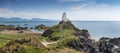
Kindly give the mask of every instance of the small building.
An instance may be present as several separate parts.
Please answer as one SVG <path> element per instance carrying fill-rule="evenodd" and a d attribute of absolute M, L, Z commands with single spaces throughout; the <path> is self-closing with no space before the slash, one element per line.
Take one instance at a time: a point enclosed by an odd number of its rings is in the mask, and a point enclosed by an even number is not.
<path fill-rule="evenodd" d="M 66 14 L 65 11 L 62 15 L 62 21 L 65 21 L 66 22 L 70 20 L 68 19 Z"/>

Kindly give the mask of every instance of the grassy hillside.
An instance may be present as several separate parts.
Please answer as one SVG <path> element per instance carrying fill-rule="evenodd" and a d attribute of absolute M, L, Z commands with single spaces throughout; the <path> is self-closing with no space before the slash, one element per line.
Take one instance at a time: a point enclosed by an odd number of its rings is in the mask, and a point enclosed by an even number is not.
<path fill-rule="evenodd" d="M 43 49 L 39 49 L 35 47 L 29 46 L 24 46 L 17 52 L 15 53 L 48 53 L 48 51 Z"/>
<path fill-rule="evenodd" d="M 22 38 L 27 37 L 25 34 L 10 34 L 0 33 L 0 48 L 4 46 L 6 44 L 11 40 Z"/>
<path fill-rule="evenodd" d="M 1 39 L 0 43 L 1 41 L 0 46 L 1 46 L 0 49 L 1 47 L 0 53 L 35 53 L 33 52 L 38 53 L 48 53 L 47 48 L 44 47 L 44 44 L 43 46 L 38 36 L 28 36 L 24 34 L 2 34 L 1 32 L 0 38 L 1 36 L 0 41 Z M 13 37 L 12 38 L 12 36 L 13 36 Z M 3 43 L 3 41 L 4 41 L 4 42 Z"/>
<path fill-rule="evenodd" d="M 60 53 L 66 52 L 64 53 L 79 53 L 79 51 L 75 51 L 77 50 L 67 48 L 65 49 L 54 48 L 49 46 L 48 48 L 44 47 L 45 46 L 41 44 L 41 41 L 43 41 L 44 37 L 38 36 L 31 36 L 33 37 L 23 34 L 8 34 L 0 33 L 0 46 L 1 50 L 0 48 L 0 53 L 10 53 L 11 52 L 12 53 L 11 51 L 13 51 L 13 53 L 55 53 L 59 52 Z M 33 42 L 33 44 L 31 44 L 31 41 L 26 42 L 27 39 L 28 41 L 29 37 Z M 36 46 L 38 43 L 40 46 L 41 47 Z M 23 43 L 19 43 L 22 41 L 23 41 Z M 53 43 L 52 45 L 54 45 Z M 20 48 L 17 48 L 18 47 Z M 16 48 L 18 49 L 15 49 Z"/>
<path fill-rule="evenodd" d="M 73 37 L 76 37 L 72 35 L 74 34 L 73 33 L 78 30 L 80 30 L 76 28 L 71 22 L 72 21 L 68 21 L 66 22 L 62 21 L 57 25 L 53 26 L 49 28 L 44 32 L 42 36 L 45 37 L 47 37 L 47 40 L 50 41 L 59 41 Z"/>
<path fill-rule="evenodd" d="M 32 36 L 24 34 L 20 33 L 22 34 L 17 33 L 19 34 L 10 34 L 0 33 L 0 46 L 1 50 L 0 48 L 0 53 L 84 53 L 77 50 L 79 46 L 79 49 L 83 50 L 85 48 L 80 48 L 83 47 L 89 48 L 88 47 L 83 45 L 87 45 L 91 47 L 92 46 L 88 44 L 91 43 L 91 40 L 87 38 L 90 36 L 87 30 L 80 30 L 75 27 L 71 22 L 72 21 L 66 21 L 68 22 L 61 21 L 59 24 L 48 28 L 41 36 L 36 35 Z M 87 44 L 86 42 L 87 40 Z M 47 47 L 46 45 L 47 43 Z M 53 42 L 55 43 L 52 43 Z"/>
<path fill-rule="evenodd" d="M 80 30 L 74 26 L 71 22 L 72 21 L 66 21 L 68 22 L 62 21 L 57 25 L 53 26 L 49 28 L 44 32 L 42 36 L 48 41 L 53 41 L 58 43 L 49 45 L 49 48 L 55 50 L 61 50 L 66 51 L 63 49 L 67 48 L 69 50 L 73 49 L 74 50 L 78 50 L 79 52 L 82 51 L 86 52 L 90 52 L 91 48 L 95 47 L 94 46 L 94 42 L 90 37 L 90 35 L 88 31 L 86 30 Z M 86 49 L 87 48 L 89 49 Z"/>

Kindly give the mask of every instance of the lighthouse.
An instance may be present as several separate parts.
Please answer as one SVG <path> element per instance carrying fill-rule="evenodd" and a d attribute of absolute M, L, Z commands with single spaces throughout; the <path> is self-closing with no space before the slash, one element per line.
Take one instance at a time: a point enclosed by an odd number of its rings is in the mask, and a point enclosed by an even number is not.
<path fill-rule="evenodd" d="M 70 20 L 68 19 L 66 14 L 65 11 L 62 15 L 62 21 L 65 21 L 66 22 Z"/>

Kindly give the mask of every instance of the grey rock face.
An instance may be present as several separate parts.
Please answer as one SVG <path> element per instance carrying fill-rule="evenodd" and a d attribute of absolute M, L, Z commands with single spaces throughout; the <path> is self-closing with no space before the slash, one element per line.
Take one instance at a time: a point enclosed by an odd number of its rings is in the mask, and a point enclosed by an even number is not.
<path fill-rule="evenodd" d="M 42 36 L 46 37 L 51 36 L 52 32 L 53 33 L 52 29 L 47 29 L 43 34 Z"/>
<path fill-rule="evenodd" d="M 71 47 L 79 51 L 83 51 L 87 53 L 93 53 L 95 49 L 94 48 L 94 44 L 93 40 L 85 38 L 79 38 L 77 39 L 72 39 L 71 41 L 67 42 L 67 46 Z"/>
<path fill-rule="evenodd" d="M 112 39 L 107 39 L 100 43 L 99 48 L 100 48 L 99 51 L 105 53 L 120 53 L 120 38 L 114 38 Z"/>
<path fill-rule="evenodd" d="M 88 30 L 78 30 L 80 31 L 76 31 L 74 34 L 74 35 L 79 37 L 80 36 L 84 36 L 86 38 L 90 38 L 90 34 L 89 34 Z"/>

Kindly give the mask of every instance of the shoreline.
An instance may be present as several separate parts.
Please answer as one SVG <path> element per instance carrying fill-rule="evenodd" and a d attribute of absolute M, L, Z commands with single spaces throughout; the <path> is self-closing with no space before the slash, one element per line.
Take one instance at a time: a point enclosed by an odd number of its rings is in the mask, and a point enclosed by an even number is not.
<path fill-rule="evenodd" d="M 4 33 L 11 34 L 22 34 L 35 35 L 41 35 L 42 33 L 43 32 L 38 33 L 40 32 L 34 32 L 30 30 L 18 30 L 20 31 L 16 30 L 2 30 L 4 31 L 0 31 L 0 33 Z"/>

